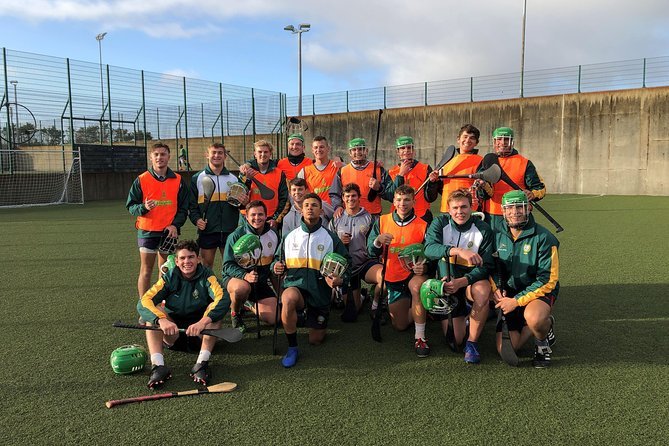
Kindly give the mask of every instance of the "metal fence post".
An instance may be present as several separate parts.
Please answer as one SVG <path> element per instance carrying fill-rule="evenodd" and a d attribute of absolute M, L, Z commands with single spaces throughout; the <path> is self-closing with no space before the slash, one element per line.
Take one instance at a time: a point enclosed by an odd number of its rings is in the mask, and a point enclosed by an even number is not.
<path fill-rule="evenodd" d="M 219 99 L 220 115 L 221 117 L 220 121 L 221 131 L 221 143 L 224 144 L 224 134 L 223 113 L 223 90 L 222 83 L 219 83 Z"/>
<path fill-rule="evenodd" d="M 312 94 L 312 115 L 313 115 L 317 114 L 315 112 L 315 94 Z"/>
<path fill-rule="evenodd" d="M 184 75 L 183 80 L 183 85 L 184 107 L 184 120 L 185 140 L 185 144 L 186 154 L 187 166 L 189 163 L 189 139 L 188 130 L 187 107 L 187 93 L 186 82 L 186 78 Z"/>
<path fill-rule="evenodd" d="M 145 91 L 144 69 L 141 72 L 141 83 L 142 99 L 143 121 L 143 142 L 145 147 L 147 146 L 147 142 L 148 138 L 147 135 L 146 114 Z"/>
<path fill-rule="evenodd" d="M 156 110 L 157 120 L 157 137 L 159 141 L 160 139 L 160 122 L 159 113 L 159 109 L 157 106 Z"/>
<path fill-rule="evenodd" d="M 349 110 L 349 92 L 347 89 L 346 94 L 346 111 L 348 114 Z"/>
<path fill-rule="evenodd" d="M 577 92 L 580 93 L 581 93 L 581 80 L 582 66 L 580 65 L 578 65 L 578 73 L 577 88 Z"/>
<path fill-rule="evenodd" d="M 473 81 L 473 77 L 470 77 L 470 102 L 474 102 L 473 96 L 474 97 L 473 91 L 474 85 Z"/>
<path fill-rule="evenodd" d="M 107 88 L 108 98 L 107 96 L 108 103 L 109 129 L 109 143 L 113 148 L 113 136 L 112 134 L 113 124 L 111 99 L 110 76 L 110 69 L 109 64 L 106 65 L 107 83 Z"/>
<path fill-rule="evenodd" d="M 9 144 L 9 148 L 15 149 L 14 142 L 12 124 L 12 120 L 10 108 L 8 105 L 7 110 L 7 132 Z M 5 92 L 9 91 L 8 87 L 7 74 L 6 49 L 3 46 L 3 58 L 4 80 Z M 69 59 L 67 59 L 68 73 L 68 87 L 69 85 Z M 7 102 L 9 105 L 9 98 Z M 8 97 L 8 93 L 6 96 Z"/>
<path fill-rule="evenodd" d="M 643 73 L 642 88 L 646 88 L 646 63 L 647 59 L 645 57 L 643 60 Z"/>
<path fill-rule="evenodd" d="M 424 105 L 427 106 L 428 104 L 428 81 L 424 82 Z"/>
<path fill-rule="evenodd" d="M 201 124 L 202 134 L 202 138 L 205 138 L 205 134 L 204 119 L 204 106 L 202 102 L 201 103 Z"/>
<path fill-rule="evenodd" d="M 386 86 L 384 86 L 383 89 L 383 109 L 385 110 L 387 107 L 387 93 Z"/>
<path fill-rule="evenodd" d="M 255 143 L 256 139 L 256 122 L 255 105 L 254 88 L 252 88 L 251 91 L 251 95 L 252 115 L 252 124 L 253 140 Z"/>

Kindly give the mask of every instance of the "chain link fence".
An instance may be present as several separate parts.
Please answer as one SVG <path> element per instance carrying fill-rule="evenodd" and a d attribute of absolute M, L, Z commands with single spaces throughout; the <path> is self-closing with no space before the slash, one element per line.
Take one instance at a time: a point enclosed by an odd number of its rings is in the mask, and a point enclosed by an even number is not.
<path fill-rule="evenodd" d="M 669 85 L 669 57 L 658 57 L 529 71 L 514 73 L 502 74 L 392 86 L 318 94 L 303 96 L 303 115 L 309 115 L 350 112 L 379 109 L 421 106 L 553 95 L 663 86 Z M 298 97 L 288 97 L 286 103 L 288 116 L 293 116 L 297 114 Z"/>

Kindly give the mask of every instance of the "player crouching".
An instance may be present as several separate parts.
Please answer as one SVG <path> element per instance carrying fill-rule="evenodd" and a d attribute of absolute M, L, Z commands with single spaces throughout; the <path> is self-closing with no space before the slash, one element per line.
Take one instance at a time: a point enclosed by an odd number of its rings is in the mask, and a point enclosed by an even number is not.
<path fill-rule="evenodd" d="M 140 321 L 149 326 L 158 326 L 162 331 L 147 330 L 146 335 L 152 366 L 148 387 L 153 389 L 158 387 L 171 377 L 171 370 L 164 364 L 163 347 L 189 351 L 193 345 L 201 344 L 199 354 L 195 365 L 191 371 L 191 376 L 195 382 L 205 385 L 211 380 L 211 374 L 208 363 L 216 341 L 215 337 L 206 335 L 200 337 L 202 330 L 220 328 L 222 319 L 229 309 L 230 302 L 212 271 L 201 264 L 198 254 L 199 247 L 196 242 L 189 240 L 178 242 L 175 251 L 175 259 L 176 267 L 168 271 L 142 296 L 137 305 Z M 180 335 L 179 328 L 186 329 L 185 335 Z"/>
<path fill-rule="evenodd" d="M 427 224 L 423 219 L 417 217 L 414 212 L 415 192 L 411 186 L 401 185 L 394 192 L 393 204 L 396 210 L 391 213 L 384 215 L 374 225 L 368 237 L 368 250 L 371 257 L 378 258 L 387 249 L 387 256 L 385 277 L 381 277 L 382 265 L 372 266 L 367 273 L 365 280 L 375 281 L 378 288 L 383 280 L 387 285 L 389 310 L 393 326 L 396 330 L 403 331 L 418 317 L 415 327 L 415 350 L 419 357 L 429 356 L 429 348 L 425 335 L 425 318 L 420 322 L 420 293 L 420 287 L 428 277 L 428 264 L 423 261 L 409 263 L 399 261 L 404 249 L 411 245 L 422 244 L 425 235 Z M 373 302 L 372 309 L 376 307 Z"/>
<path fill-rule="evenodd" d="M 478 348 L 478 340 L 483 330 L 489 309 L 488 303 L 491 290 L 489 279 L 493 266 L 494 234 L 488 224 L 472 215 L 472 197 L 468 189 L 457 189 L 448 195 L 448 214 L 441 215 L 433 221 L 427 230 L 425 248 L 425 254 L 428 259 L 435 260 L 439 259 L 438 268 L 439 275 L 444 283 L 440 287 L 445 294 L 455 297 L 451 311 L 437 311 L 432 317 L 442 321 L 442 328 L 446 334 L 451 320 L 456 348 L 462 344 L 466 335 L 467 299 L 473 303 L 469 318 L 469 333 L 464 349 L 464 361 L 475 365 L 480 362 L 480 354 Z M 443 293 L 437 291 L 439 299 Z M 421 317 L 425 319 L 424 311 Z"/>
<path fill-rule="evenodd" d="M 303 220 L 300 226 L 283 237 L 282 249 L 277 252 L 272 269 L 277 276 L 286 275 L 281 282 L 285 288 L 281 296 L 282 307 L 281 318 L 289 345 L 288 350 L 282 361 L 282 365 L 287 368 L 293 367 L 297 361 L 299 353 L 297 343 L 297 312 L 306 307 L 307 311 L 306 325 L 309 329 L 309 344 L 319 345 L 325 338 L 330 308 L 330 300 L 333 288 L 348 282 L 348 271 L 346 267 L 341 275 L 335 274 L 324 276 L 321 272 L 321 266 L 331 252 L 343 257 L 347 264 L 351 263 L 349 253 L 339 238 L 321 225 L 322 202 L 320 197 L 312 192 L 304 197 L 302 208 Z"/>
<path fill-rule="evenodd" d="M 504 218 L 501 231 L 495 233 L 498 260 L 498 282 L 503 286 L 494 293 L 496 308 L 500 308 L 505 314 L 511 341 L 516 351 L 532 336 L 536 337 L 533 364 L 535 368 L 544 368 L 550 365 L 551 346 L 555 341 L 551 311 L 559 292 L 559 266 L 558 253 L 559 243 L 555 236 L 542 226 L 535 222 L 527 196 L 523 191 L 512 191 L 504 194 L 502 198 L 502 207 Z M 497 330 L 497 349 L 501 354 L 501 323 Z"/>

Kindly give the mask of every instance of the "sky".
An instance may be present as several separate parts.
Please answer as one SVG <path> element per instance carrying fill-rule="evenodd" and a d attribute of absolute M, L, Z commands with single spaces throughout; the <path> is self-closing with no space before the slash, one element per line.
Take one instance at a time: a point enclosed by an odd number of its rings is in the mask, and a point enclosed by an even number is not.
<path fill-rule="evenodd" d="M 29 0 L 17 1 L 1 0 L 0 5 L 0 46 L 8 49 L 98 63 L 99 59 L 97 33 L 108 32 L 102 43 L 102 63 L 133 69 L 172 74 L 287 93 L 290 97 L 297 95 L 297 37 L 284 30 L 285 25 L 311 24 L 311 30 L 302 35 L 303 91 L 304 95 L 410 83 L 520 72 L 523 0 L 359 0 L 317 1 L 252 0 L 240 1 L 218 0 Z M 527 0 L 525 62 L 526 71 L 669 55 L 669 2 L 665 0 L 563 0 L 557 1 Z"/>

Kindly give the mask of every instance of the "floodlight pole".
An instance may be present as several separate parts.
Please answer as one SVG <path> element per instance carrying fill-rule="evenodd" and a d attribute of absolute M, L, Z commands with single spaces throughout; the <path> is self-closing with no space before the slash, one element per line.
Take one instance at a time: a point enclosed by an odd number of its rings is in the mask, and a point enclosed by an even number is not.
<path fill-rule="evenodd" d="M 299 24 L 297 30 L 293 25 L 289 25 L 283 28 L 285 30 L 298 35 L 298 116 L 302 117 L 302 65 L 301 61 L 302 57 L 301 44 L 301 34 L 310 30 L 311 25 L 306 23 Z"/>
<path fill-rule="evenodd" d="M 104 86 L 103 77 L 102 54 L 102 47 L 101 45 L 102 41 L 107 34 L 107 32 L 104 32 L 97 35 L 96 39 L 99 45 L 99 65 L 100 73 L 101 95 L 101 104 L 102 110 L 101 117 L 104 113 L 105 108 L 104 103 Z M 100 129 L 101 133 L 102 135 L 102 129 Z"/>
<path fill-rule="evenodd" d="M 521 62 L 520 85 L 520 97 L 523 98 L 524 96 L 524 75 L 525 53 L 525 41 L 526 19 L 526 12 L 527 0 L 524 0 L 522 22 L 521 50 Z"/>

